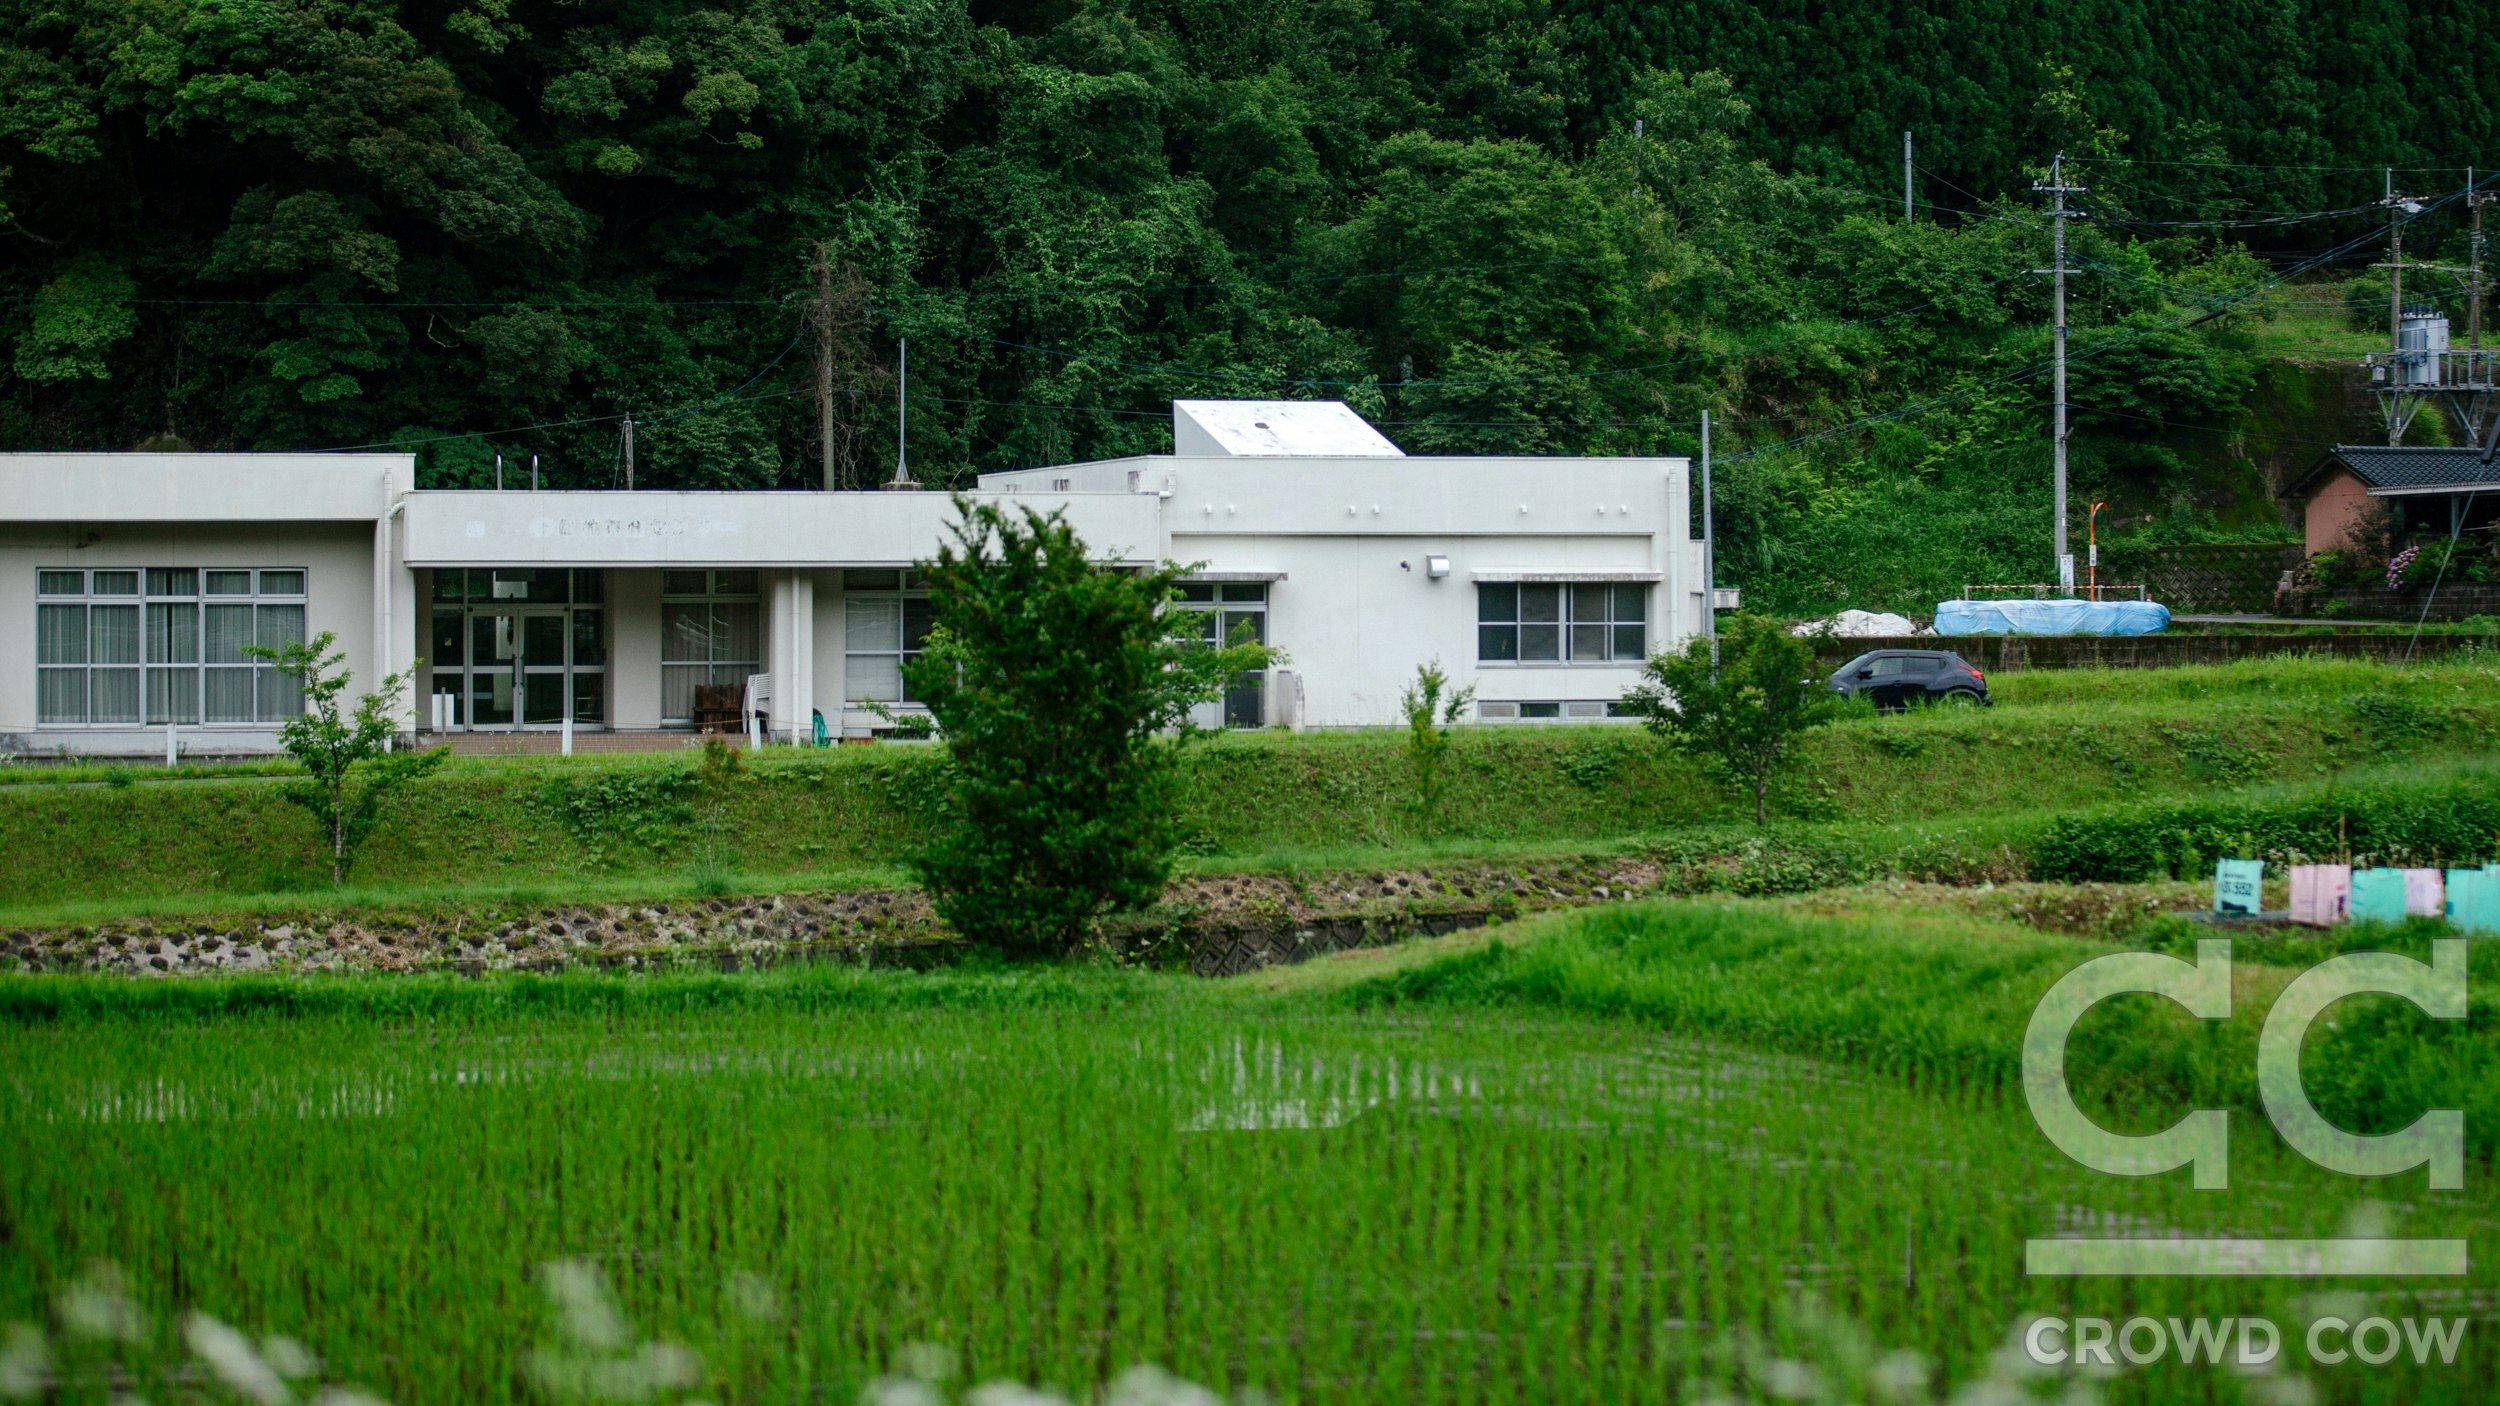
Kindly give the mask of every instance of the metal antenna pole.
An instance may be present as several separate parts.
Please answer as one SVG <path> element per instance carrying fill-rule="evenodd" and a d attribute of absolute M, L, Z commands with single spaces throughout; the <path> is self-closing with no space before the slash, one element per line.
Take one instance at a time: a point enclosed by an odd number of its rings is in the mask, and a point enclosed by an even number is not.
<path fill-rule="evenodd" d="M 907 461 L 908 381 L 908 339 L 898 337 L 898 395 L 897 465 L 894 484 L 911 484 Z"/>
<path fill-rule="evenodd" d="M 1902 135 L 1902 172 L 1904 225 L 1914 222 L 1913 203 L 1913 180 L 1914 158 L 1913 133 L 1906 129 Z"/>
<path fill-rule="evenodd" d="M 2049 182 L 2035 185 L 2035 190 L 2054 195 L 2056 202 L 2052 210 L 2054 264 L 2053 321 L 2053 465 L 2054 487 L 2053 522 L 2053 568 L 2061 591 L 2071 593 L 2073 574 L 2068 543 L 2067 507 L 2068 489 L 2068 404 L 2066 286 L 2066 222 L 2077 213 L 2067 207 L 2066 196 L 2084 193 L 2086 188 L 2064 183 L 2061 153 L 2053 158 Z"/>
<path fill-rule="evenodd" d="M 534 453 L 531 457 L 530 471 L 531 475 L 531 489 L 534 493 L 540 489 L 539 456 Z"/>
<path fill-rule="evenodd" d="M 1701 413 L 1701 452 L 1704 567 L 1705 585 L 1703 615 L 1704 634 L 1709 641 L 1714 671 L 1719 661 L 1719 651 L 1716 627 L 1715 544 L 1712 480 L 1711 424 L 1710 412 L 1705 408 Z"/>
<path fill-rule="evenodd" d="M 503 488 L 503 456 L 499 452 L 495 457 L 494 463 L 495 489 L 500 492 Z"/>
<path fill-rule="evenodd" d="M 833 286 L 831 265 L 825 243 L 819 240 L 814 246 L 813 263 L 816 285 L 815 313 L 817 352 L 816 392 L 820 440 L 821 488 L 829 493 L 838 489 L 833 401 Z"/>
<path fill-rule="evenodd" d="M 633 491 L 635 484 L 635 456 L 634 423 L 632 416 L 628 414 L 623 419 L 623 459 L 625 487 L 627 491 Z"/>

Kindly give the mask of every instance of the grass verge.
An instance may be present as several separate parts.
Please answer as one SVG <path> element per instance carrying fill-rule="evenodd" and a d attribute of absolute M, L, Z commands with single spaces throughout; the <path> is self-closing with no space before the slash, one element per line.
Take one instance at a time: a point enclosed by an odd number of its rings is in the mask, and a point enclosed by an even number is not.
<path fill-rule="evenodd" d="M 1408 1007 L 1560 1010 L 1774 1050 L 1808 1052 L 1922 1082 L 2009 1092 L 2020 1086 L 2023 1034 L 2040 997 L 2066 972 L 2111 947 L 1944 911 L 1894 911 L 1879 918 L 1811 915 L 1755 903 L 1645 903 L 1541 918 L 1452 954 L 1371 973 L 1339 967 L 1333 997 L 1370 1010 Z M 2362 1134 L 2392 1133 L 2430 1107 L 2465 1107 L 2470 1145 L 2488 1159 L 2500 1142 L 2500 943 L 2476 940 L 2469 950 L 2474 993 L 2466 1022 L 2431 1021 L 2395 997 L 2353 996 L 2311 1032 L 2302 1060 L 2307 1088 L 2329 1120 Z M 2202 1024 L 2163 998 L 2124 995 L 2096 1006 L 2077 1029 L 2069 1057 L 2079 1094 L 2112 1115 L 2111 1126 L 2136 1135 L 2160 1130 L 2187 1107 L 2225 1107 L 2263 1118 L 2254 1078 L 2256 1040 L 2268 1006 L 2298 968 L 2268 960 L 2314 956 L 2298 937 L 2279 949 L 2255 940 L 2235 967 L 2233 1016 Z M 2424 959 L 2436 924 L 2344 933 L 2344 945 L 2385 947 Z"/>
<path fill-rule="evenodd" d="M 2008 676 L 2003 706 L 1981 713 L 1854 718 L 1814 736 L 1778 807 L 1790 824 L 1958 825 L 1975 818 L 2221 792 L 2263 781 L 2296 782 L 2412 756 L 2448 756 L 2485 749 L 2500 722 L 2500 670 L 2445 666 L 2401 671 L 2373 665 L 2285 658 L 2200 669 Z M 935 819 L 944 755 L 925 746 L 769 752 L 728 792 L 706 791 L 685 757 L 461 762 L 396 802 L 355 871 L 366 892 L 504 891 L 586 895 L 611 889 L 771 884 L 899 866 Z M 1262 865 L 1288 855 L 1477 854 L 1596 845 L 1735 820 L 1737 800 L 1698 767 L 1630 728 L 1473 728 L 1460 731 L 1438 834 L 1420 834 L 1400 740 L 1386 733 L 1225 736 L 1188 750 L 1181 797 L 1191 859 L 1213 866 Z M 0 909 L 179 902 L 207 895 L 306 895 L 327 890 L 309 822 L 264 781 L 240 780 L 161 785 L 0 787 Z"/>

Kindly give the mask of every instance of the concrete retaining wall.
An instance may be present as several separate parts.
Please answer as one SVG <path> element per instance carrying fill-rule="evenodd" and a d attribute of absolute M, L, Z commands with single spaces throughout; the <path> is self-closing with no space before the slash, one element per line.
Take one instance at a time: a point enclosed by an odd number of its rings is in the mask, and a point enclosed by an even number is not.
<path fill-rule="evenodd" d="M 2489 641 L 2467 636 L 2424 634 L 2415 642 L 2408 630 L 2381 629 L 2324 635 L 2248 634 L 2210 635 L 2172 634 L 2119 638 L 2088 636 L 1908 636 L 1836 640 L 1817 646 L 1820 667 L 1831 669 L 1863 652 L 1878 649 L 1950 649 L 1986 673 L 2046 668 L 2153 667 L 2226 663 L 2238 659 L 2293 654 L 2399 662 L 2413 644 L 2413 659 L 2436 658 L 2461 648 Z"/>

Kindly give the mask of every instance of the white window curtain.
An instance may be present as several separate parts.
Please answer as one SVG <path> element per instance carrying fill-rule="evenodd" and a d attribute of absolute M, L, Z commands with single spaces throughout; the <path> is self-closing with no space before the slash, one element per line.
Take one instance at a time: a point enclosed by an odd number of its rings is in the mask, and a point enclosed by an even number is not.
<path fill-rule="evenodd" d="M 97 570 L 46 569 L 38 573 L 38 595 L 87 599 L 39 603 L 36 667 L 39 724 L 144 725 L 243 724 L 284 721 L 301 710 L 301 692 L 294 680 L 244 652 L 253 643 L 276 648 L 305 639 L 305 606 L 300 600 L 250 601 L 255 572 L 248 569 L 114 568 Z M 262 594 L 301 595 L 305 578 L 300 569 L 258 571 Z M 199 597 L 204 579 L 212 594 L 240 594 L 243 602 L 203 604 Z"/>
<path fill-rule="evenodd" d="M 761 604 L 755 600 L 713 599 L 669 601 L 663 604 L 663 721 L 682 723 L 693 719 L 695 691 L 699 685 L 743 684 L 747 677 L 762 670 Z"/>

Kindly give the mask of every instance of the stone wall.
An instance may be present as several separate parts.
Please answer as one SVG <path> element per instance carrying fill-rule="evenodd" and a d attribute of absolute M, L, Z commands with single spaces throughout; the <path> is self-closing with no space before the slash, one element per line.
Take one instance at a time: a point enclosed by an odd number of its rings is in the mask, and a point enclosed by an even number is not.
<path fill-rule="evenodd" d="M 2444 581 L 2434 596 L 2426 589 L 2400 593 L 2382 588 L 2355 588 L 2339 593 L 2338 598 L 2344 605 L 2343 613 L 2351 618 L 2412 621 L 2423 618 L 2426 604 L 2430 620 L 2454 621 L 2476 616 L 2500 616 L 2500 584 Z"/>
<path fill-rule="evenodd" d="M 516 904 L 164 918 L 0 931 L 0 970 L 110 973 L 144 977 L 230 972 L 360 972 L 750 969 L 803 959 L 920 967 L 950 960 L 959 947 L 918 889 L 786 893 L 628 904 Z M 1225 976 L 1423 934 L 1445 933 L 1530 911 L 1630 898 L 1656 889 L 1661 866 L 1640 859 L 1605 857 L 1375 871 L 1213 876 L 1178 881 L 1155 910 L 1104 924 L 1102 941 L 1135 960 Z"/>

